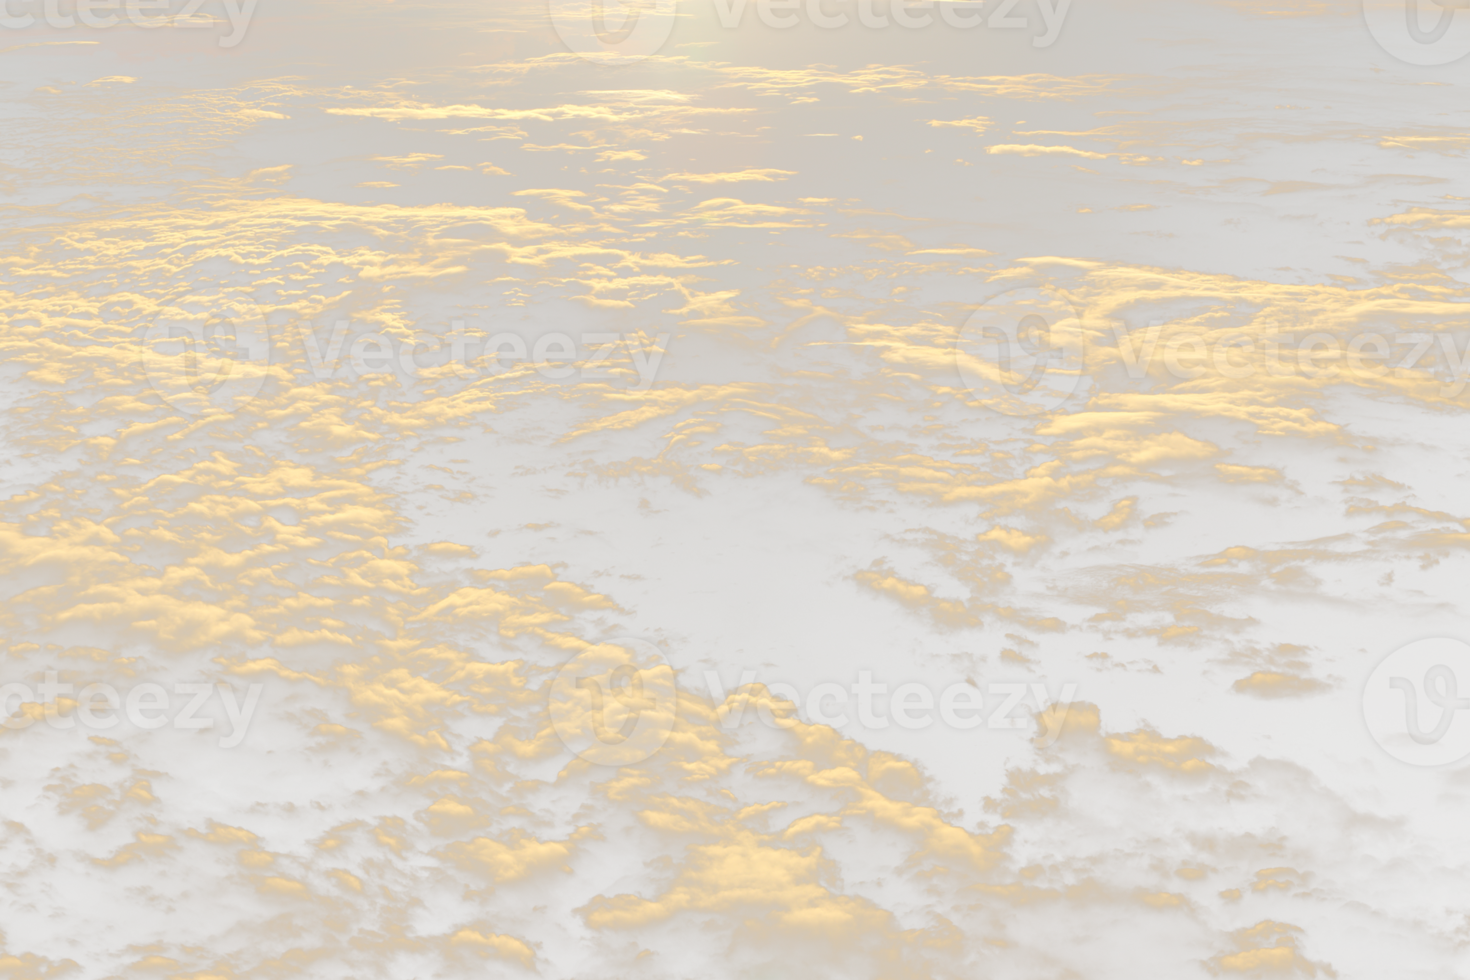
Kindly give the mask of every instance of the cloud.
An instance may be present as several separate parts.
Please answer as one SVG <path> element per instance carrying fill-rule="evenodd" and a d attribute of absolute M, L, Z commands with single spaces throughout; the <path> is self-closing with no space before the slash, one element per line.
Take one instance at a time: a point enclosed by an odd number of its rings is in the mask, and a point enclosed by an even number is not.
<path fill-rule="evenodd" d="M 136 85 L 144 79 L 137 75 L 104 75 L 99 78 L 95 78 L 84 84 L 81 88 L 109 88 L 115 85 Z"/>
<path fill-rule="evenodd" d="M 1269 699 L 1274 698 L 1297 697 L 1318 693 L 1326 689 L 1326 685 L 1317 680 L 1274 671 L 1257 671 L 1234 682 L 1232 688 L 1235 692 Z"/>
<path fill-rule="evenodd" d="M 981 136 L 992 124 L 992 120 L 986 117 L 977 117 L 955 120 L 928 120 L 927 124 L 931 127 L 942 128 L 947 127 L 968 129 Z"/>
<path fill-rule="evenodd" d="M 1470 533 L 1443 474 L 1463 406 L 1430 369 L 1359 377 L 1330 357 L 1322 374 L 1270 373 L 1269 338 L 1458 330 L 1467 294 L 1452 278 L 1465 211 L 1434 186 L 1452 178 L 1461 138 L 1414 116 L 1455 93 L 1427 85 L 1388 106 L 1369 82 L 1339 79 L 1356 110 L 1351 134 L 1228 60 L 1204 83 L 1159 75 L 977 75 L 936 49 L 906 65 L 764 67 L 716 47 L 647 63 L 672 88 L 604 90 L 574 54 L 402 68 L 350 90 L 334 73 L 184 90 L 51 79 L 12 121 L 11 196 L 28 201 L 0 290 L 0 346 L 11 369 L 0 537 L 6 660 L 17 683 L 256 683 L 267 689 L 247 741 L 223 758 L 192 730 L 61 732 L 35 699 L 5 705 L 30 727 L 4 731 L 14 798 L 32 801 L 8 828 L 10 883 L 49 921 L 63 921 L 75 895 L 128 887 L 132 919 L 50 944 L 8 937 L 0 962 L 35 975 L 148 967 L 183 976 L 504 970 L 687 973 L 684 950 L 721 950 L 715 973 L 936 977 L 1105 970 L 1119 942 L 1134 973 L 1326 971 L 1384 933 L 1433 974 L 1434 895 L 1454 893 L 1454 868 L 1372 856 L 1404 814 L 1360 801 L 1286 724 L 1263 749 L 1231 713 L 1317 710 L 1316 691 L 1353 687 L 1323 664 L 1372 659 L 1394 617 L 1435 615 Z M 668 743 L 648 760 L 596 767 L 565 745 L 547 712 L 550 679 L 579 652 L 636 629 L 664 644 L 682 685 Z M 957 368 L 956 331 L 990 296 L 1022 282 L 1078 308 L 1088 370 L 1075 400 L 1038 416 L 1007 416 L 967 387 Z M 912 742 L 806 723 L 776 681 L 846 682 L 856 669 L 1026 686 L 1025 729 L 930 732 Z M 151 386 L 139 338 L 151 323 L 239 315 L 249 301 L 277 328 L 260 395 L 239 410 L 184 417 Z M 455 320 L 484 332 L 617 334 L 613 377 L 553 383 L 527 365 L 465 377 L 440 358 Z M 1017 135 L 992 154 L 1169 166 L 1166 182 L 1121 184 L 1092 166 L 1062 167 L 1031 192 L 1007 176 L 959 184 L 900 138 L 992 133 L 997 119 Z M 497 179 L 429 181 L 432 203 L 345 203 L 354 182 L 295 141 L 320 112 L 364 161 L 408 174 L 464 167 Z M 336 321 L 419 347 L 420 375 L 314 374 L 301 329 L 325 339 Z M 433 17 L 438 37 L 516 38 L 531 22 L 506 6 Z M 1415 153 L 1413 179 L 1335 170 L 1345 137 L 1391 157 Z M 1192 334 L 1211 346 L 1242 336 L 1228 364 L 1180 353 L 1204 373 L 1176 377 L 1163 352 Z M 821 154 L 889 155 L 895 184 L 857 180 Z M 841 127 L 812 108 L 862 121 L 863 141 L 789 136 Z M 1314 238 L 1312 223 L 1333 219 L 1332 194 L 1350 194 L 1363 213 Z M 265 124 L 272 165 L 227 166 Z M 655 385 L 630 384 L 631 356 L 664 354 Z M 513 175 L 485 158 L 506 139 L 527 148 Z M 1430 903 L 1383 916 L 1373 897 L 1413 892 Z M 1322 174 L 1276 174 L 1283 145 Z M 1343 922 L 1331 933 L 1309 925 L 1326 902 Z M 722 703 L 701 684 L 706 667 L 725 672 Z M 1454 845 L 1420 828 L 1425 854 Z M 1039 944 L 1063 922 L 1076 942 Z M 1069 232 L 1078 201 L 1097 208 Z"/>
<path fill-rule="evenodd" d="M 1013 155 L 1030 156 L 1067 155 L 1096 160 L 1108 159 L 1110 155 L 1063 145 L 1011 144 L 996 144 L 986 147 L 986 153 L 994 155 Z"/>
<path fill-rule="evenodd" d="M 752 169 L 734 172 L 712 173 L 673 173 L 661 179 L 665 182 L 704 183 L 770 182 L 797 175 L 795 171 L 768 169 Z"/>

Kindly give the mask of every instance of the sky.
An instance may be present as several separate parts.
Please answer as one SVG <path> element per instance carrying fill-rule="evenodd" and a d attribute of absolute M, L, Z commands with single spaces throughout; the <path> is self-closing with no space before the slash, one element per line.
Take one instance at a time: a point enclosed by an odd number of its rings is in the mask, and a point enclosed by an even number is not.
<path fill-rule="evenodd" d="M 1470 309 L 1466 99 L 1470 11 L 1424 3 L 998 0 L 889 7 L 888 0 L 541 2 L 13 0 L 0 11 L 0 882 L 0 975 L 19 978 L 949 978 L 1470 977 L 1463 812 L 1470 798 L 1470 629 L 1462 596 L 1470 537 Z"/>

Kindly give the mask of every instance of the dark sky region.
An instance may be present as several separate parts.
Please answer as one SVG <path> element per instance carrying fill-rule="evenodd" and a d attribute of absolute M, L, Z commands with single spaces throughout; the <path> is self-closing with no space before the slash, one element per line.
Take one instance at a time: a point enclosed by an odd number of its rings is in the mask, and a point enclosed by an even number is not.
<path fill-rule="evenodd" d="M 724 29 L 710 0 L 682 0 L 670 40 L 645 60 L 570 54 L 543 0 L 490 3 L 259 3 L 240 43 L 221 48 L 229 19 L 201 28 L 0 28 L 0 683 L 222 683 L 263 693 L 241 745 L 219 747 L 220 730 L 52 729 L 37 704 L 5 703 L 32 726 L 0 728 L 0 977 L 9 980 L 571 979 L 1450 980 L 1470 965 L 1470 764 L 1420 768 L 1389 758 L 1363 726 L 1363 682 L 1388 652 L 1428 635 L 1468 639 L 1470 438 L 1457 358 L 1470 340 L 1470 62 L 1409 66 L 1375 44 L 1357 3 L 1075 1 L 1051 47 L 1032 46 L 1039 29 L 766 28 L 754 8 Z M 1037 749 L 1024 731 L 795 726 L 719 726 L 702 671 L 808 688 L 870 671 L 881 682 L 1078 684 L 1055 745 Z M 551 680 L 579 651 L 623 635 L 657 644 L 680 677 L 675 730 L 647 761 L 612 769 L 572 755 L 547 714 Z M 956 365 L 961 329 L 986 300 L 1024 288 L 1062 289 L 1078 311 L 1086 352 L 1077 392 L 1055 411 L 1020 417 L 972 395 Z M 177 304 L 214 290 L 256 303 L 273 344 L 264 389 L 229 413 L 187 414 L 147 381 L 143 336 Z M 305 322 L 325 346 L 340 319 L 346 334 L 449 340 L 453 321 L 478 334 L 619 334 L 611 378 L 550 381 L 528 363 L 467 379 L 441 350 L 417 371 L 315 378 L 300 335 Z M 1442 334 L 1416 373 L 1296 358 L 1300 338 Z M 1157 353 L 1185 336 L 1254 347 L 1185 379 Z M 645 387 L 632 359 L 666 334 L 666 355 Z M 1128 369 L 1152 322 L 1161 324 L 1148 370 Z"/>

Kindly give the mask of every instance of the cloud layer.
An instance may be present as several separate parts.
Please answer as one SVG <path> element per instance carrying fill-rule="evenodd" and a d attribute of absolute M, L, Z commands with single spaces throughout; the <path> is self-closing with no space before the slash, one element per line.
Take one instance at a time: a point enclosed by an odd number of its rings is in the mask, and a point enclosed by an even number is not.
<path fill-rule="evenodd" d="M 1468 306 L 1457 81 L 1394 63 L 1335 8 L 1280 12 L 1256 4 L 1073 11 L 1055 46 L 995 31 L 969 49 L 942 32 L 728 29 L 695 11 L 651 59 L 612 69 L 559 47 L 542 8 L 319 4 L 261 12 L 237 50 L 124 28 L 19 48 L 5 74 L 12 140 L 0 177 L 7 204 L 0 330 L 5 378 L 0 627 L 11 721 L 0 733 L 7 888 L 0 969 L 18 977 L 712 976 L 959 977 L 1449 976 L 1464 968 L 1459 771 L 1413 771 L 1377 749 L 1361 721 L 1363 679 L 1386 654 L 1416 638 L 1464 632 L 1456 590 L 1470 532 L 1461 486 Z M 643 759 L 600 765 L 572 752 L 565 735 L 633 722 L 555 686 L 569 660 L 595 659 L 611 690 L 650 665 L 655 648 L 675 688 L 636 691 L 664 742 Z M 967 339 L 1044 306 L 1071 396 L 1038 410 L 1021 362 L 995 362 Z M 210 689 L 209 728 L 86 722 L 88 684 L 127 694 L 145 683 Z M 927 725 L 898 724 L 892 704 L 905 683 L 933 692 Z M 937 691 L 969 688 L 980 708 L 968 728 L 940 720 Z M 220 740 L 253 688 L 259 701 L 238 746 Z M 812 710 L 841 695 L 848 724 L 820 724 Z"/>

